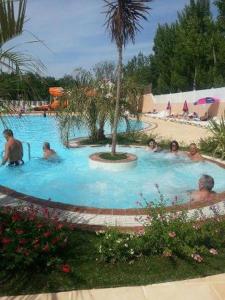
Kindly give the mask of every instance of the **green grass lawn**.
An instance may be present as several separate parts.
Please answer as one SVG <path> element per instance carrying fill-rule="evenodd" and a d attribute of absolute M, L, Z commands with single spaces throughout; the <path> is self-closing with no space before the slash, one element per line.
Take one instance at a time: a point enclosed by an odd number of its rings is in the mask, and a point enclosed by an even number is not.
<path fill-rule="evenodd" d="M 19 271 L 13 274 L 4 282 L 5 275 L 4 270 L 0 269 L 0 295 L 14 295 L 35 293 L 48 292 L 54 292 L 78 289 L 100 288 L 124 286 L 141 285 L 199 277 L 221 273 L 225 272 L 225 253 L 221 253 L 217 256 L 212 256 L 204 257 L 204 262 L 198 263 L 193 260 L 172 259 L 163 257 L 144 257 L 136 261 L 132 264 L 124 263 L 108 264 L 97 261 L 98 255 L 96 251 L 96 244 L 101 237 L 89 232 L 78 231 L 74 231 L 69 242 L 70 246 L 68 250 L 64 251 L 63 255 L 66 261 L 72 268 L 72 273 L 63 273 L 58 270 L 47 271 L 35 269 L 31 269 L 25 272 Z"/>

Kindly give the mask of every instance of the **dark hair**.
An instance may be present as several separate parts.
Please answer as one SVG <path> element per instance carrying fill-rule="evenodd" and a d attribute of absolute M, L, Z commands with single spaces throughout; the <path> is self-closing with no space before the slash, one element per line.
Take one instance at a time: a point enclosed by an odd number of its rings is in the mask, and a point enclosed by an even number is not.
<path fill-rule="evenodd" d="M 174 143 L 176 145 L 176 149 L 179 150 L 179 145 L 177 141 L 175 140 L 173 140 L 170 144 L 170 150 L 172 153 L 172 147 Z"/>
<path fill-rule="evenodd" d="M 48 148 L 46 149 L 50 149 L 50 143 L 49 142 L 45 142 L 43 145 L 43 147 Z"/>
<path fill-rule="evenodd" d="M 155 145 L 156 143 L 155 139 L 151 138 L 148 142 L 148 144 L 151 142 L 153 142 Z"/>
<path fill-rule="evenodd" d="M 13 131 L 10 129 L 5 129 L 3 132 L 3 134 L 9 136 L 13 137 Z"/>

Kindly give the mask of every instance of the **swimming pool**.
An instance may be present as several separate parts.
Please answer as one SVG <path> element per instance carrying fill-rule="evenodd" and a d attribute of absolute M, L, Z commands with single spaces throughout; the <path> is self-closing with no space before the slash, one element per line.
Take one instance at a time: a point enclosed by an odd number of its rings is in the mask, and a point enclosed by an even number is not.
<path fill-rule="evenodd" d="M 159 185 L 160 190 L 168 200 L 168 205 L 177 195 L 180 199 L 185 200 L 187 196 L 185 191 L 195 189 L 199 178 L 203 174 L 209 174 L 213 176 L 215 180 L 215 191 L 225 191 L 225 170 L 210 162 L 192 162 L 185 157 L 176 157 L 167 153 L 150 153 L 141 148 L 127 147 L 119 147 L 118 151 L 133 153 L 137 155 L 138 159 L 136 167 L 124 171 L 112 172 L 106 170 L 90 168 L 89 159 L 89 155 L 97 151 L 110 151 L 108 146 L 95 148 L 91 147 L 85 147 L 74 149 L 66 149 L 60 142 L 59 135 L 55 119 L 52 117 L 45 118 L 36 116 L 34 117 L 30 116 L 23 119 L 15 117 L 11 117 L 9 121 L 11 129 L 14 131 L 16 138 L 30 142 L 32 159 L 29 162 L 25 156 L 26 164 L 17 168 L 10 168 L 5 166 L 0 168 L 0 184 L 26 194 L 63 203 L 67 203 L 75 205 L 102 208 L 134 208 L 139 206 L 136 202 L 140 200 L 142 194 L 147 200 L 158 201 L 159 197 L 155 187 L 155 183 Z M 42 152 L 42 142 L 49 141 L 61 158 L 61 162 L 57 163 L 53 163 L 41 160 Z M 2 149 L 5 142 L 1 137 L 0 144 L 0 149 Z M 124 130 L 124 124 L 121 124 L 120 130 Z M 142 123 L 138 123 L 139 128 L 144 126 Z M 85 134 L 85 129 L 83 129 L 81 135 Z M 79 135 L 77 131 L 76 136 Z"/>

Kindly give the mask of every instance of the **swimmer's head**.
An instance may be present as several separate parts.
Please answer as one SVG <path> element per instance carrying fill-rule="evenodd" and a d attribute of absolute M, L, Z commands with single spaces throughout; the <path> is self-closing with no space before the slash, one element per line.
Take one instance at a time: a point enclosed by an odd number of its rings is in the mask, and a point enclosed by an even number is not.
<path fill-rule="evenodd" d="M 197 146 L 195 143 L 191 143 L 189 147 L 189 151 L 191 155 L 195 155 L 198 151 Z"/>
<path fill-rule="evenodd" d="M 10 129 L 5 129 L 3 132 L 3 134 L 6 140 L 7 140 L 11 137 L 13 137 L 13 131 Z"/>
<path fill-rule="evenodd" d="M 49 142 L 45 142 L 43 145 L 43 150 L 50 150 L 50 143 Z"/>

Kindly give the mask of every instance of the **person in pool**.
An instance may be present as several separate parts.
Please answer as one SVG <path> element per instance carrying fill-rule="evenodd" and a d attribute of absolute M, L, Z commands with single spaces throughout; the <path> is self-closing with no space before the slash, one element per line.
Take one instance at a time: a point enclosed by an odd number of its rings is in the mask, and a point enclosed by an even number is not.
<path fill-rule="evenodd" d="M 202 175 L 198 182 L 198 190 L 191 193 L 191 203 L 199 202 L 212 201 L 215 199 L 217 194 L 213 191 L 214 183 L 214 178 L 210 176 L 205 174 L 203 175 Z"/>
<path fill-rule="evenodd" d="M 57 154 L 52 148 L 51 150 L 50 144 L 49 142 L 45 142 L 43 145 L 43 153 L 44 159 L 48 160 L 51 159 L 51 160 L 57 158 Z"/>
<path fill-rule="evenodd" d="M 174 154 L 178 154 L 179 152 L 179 145 L 177 141 L 175 140 L 173 140 L 170 144 L 170 152 Z"/>
<path fill-rule="evenodd" d="M 15 139 L 13 135 L 13 131 L 10 129 L 5 129 L 3 132 L 3 134 L 7 142 L 6 141 L 5 148 L 5 152 L 1 165 L 5 165 L 8 161 L 8 165 L 11 166 L 18 166 L 24 164 L 23 157 L 23 148 L 22 144 L 19 140 Z"/>
<path fill-rule="evenodd" d="M 147 150 L 152 152 L 156 152 L 160 151 L 160 149 L 156 141 L 154 140 L 156 139 L 150 139 L 148 145 Z"/>
<path fill-rule="evenodd" d="M 204 159 L 198 151 L 197 145 L 195 143 L 191 143 L 189 147 L 189 153 L 188 151 L 187 155 L 191 160 L 196 161 L 203 161 Z"/>

